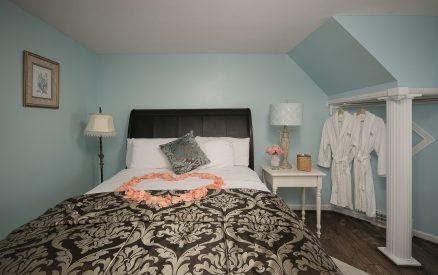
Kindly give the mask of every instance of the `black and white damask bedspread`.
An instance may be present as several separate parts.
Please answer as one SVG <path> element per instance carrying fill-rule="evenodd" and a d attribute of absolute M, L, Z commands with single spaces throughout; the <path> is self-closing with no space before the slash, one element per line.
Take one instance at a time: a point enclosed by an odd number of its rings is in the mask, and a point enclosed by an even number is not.
<path fill-rule="evenodd" d="M 181 203 L 162 208 L 156 208 L 128 201 L 119 193 L 102 193 L 85 195 L 66 200 L 36 219 L 15 230 L 0 242 L 0 274 L 24 274 L 31 273 L 54 274 L 147 274 L 294 274 L 298 272 L 314 274 L 331 274 L 338 273 L 337 267 L 321 246 L 314 234 L 300 224 L 299 220 L 276 195 L 266 192 L 248 189 L 227 189 L 218 191 L 210 190 L 206 198 L 199 201 Z M 156 191 L 151 194 L 177 193 L 181 191 Z"/>

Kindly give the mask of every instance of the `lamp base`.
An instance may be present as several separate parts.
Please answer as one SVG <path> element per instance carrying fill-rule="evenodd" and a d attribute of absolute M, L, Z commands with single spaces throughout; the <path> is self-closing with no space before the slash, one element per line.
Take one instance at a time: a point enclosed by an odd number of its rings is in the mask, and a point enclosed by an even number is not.
<path fill-rule="evenodd" d="M 283 159 L 283 162 L 280 167 L 280 169 L 292 169 L 292 166 L 286 158 L 284 161 Z"/>
<path fill-rule="evenodd" d="M 103 150 L 102 141 L 102 137 L 99 137 L 99 155 L 98 153 L 99 158 L 100 174 L 100 178 L 101 184 L 103 181 L 103 172 L 104 160 L 103 162 L 104 157 Z"/>
<path fill-rule="evenodd" d="M 290 143 L 289 134 L 285 125 L 280 133 L 280 140 L 281 148 L 283 149 L 284 153 L 284 154 L 281 166 L 279 167 L 282 169 L 290 169 L 293 167 L 292 166 L 289 162 L 288 158 L 289 152 L 289 145 Z"/>

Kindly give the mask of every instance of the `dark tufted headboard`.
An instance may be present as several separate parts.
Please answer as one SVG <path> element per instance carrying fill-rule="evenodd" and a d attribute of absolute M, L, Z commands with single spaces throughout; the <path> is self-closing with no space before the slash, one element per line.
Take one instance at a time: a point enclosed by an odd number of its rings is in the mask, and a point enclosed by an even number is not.
<path fill-rule="evenodd" d="M 192 130 L 195 136 L 214 137 L 223 137 L 250 138 L 249 168 L 254 169 L 254 151 L 252 129 L 251 111 L 247 108 L 240 109 L 144 109 L 146 110 L 137 109 L 131 110 L 128 129 L 128 138 L 168 138 L 179 137 Z"/>

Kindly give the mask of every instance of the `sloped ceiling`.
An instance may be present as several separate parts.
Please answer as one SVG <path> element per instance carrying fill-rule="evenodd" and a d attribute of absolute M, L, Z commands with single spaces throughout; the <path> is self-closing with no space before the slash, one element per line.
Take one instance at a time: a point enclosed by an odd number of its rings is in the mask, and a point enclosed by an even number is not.
<path fill-rule="evenodd" d="M 396 81 L 395 77 L 365 48 L 335 19 L 331 18 L 328 22 L 311 34 L 288 54 L 315 82 L 326 94 L 330 96 L 345 92 Z"/>
<path fill-rule="evenodd" d="M 336 16 L 335 20 L 340 24 L 371 54 L 396 78 L 400 86 L 417 87 L 438 87 L 438 16 Z"/>

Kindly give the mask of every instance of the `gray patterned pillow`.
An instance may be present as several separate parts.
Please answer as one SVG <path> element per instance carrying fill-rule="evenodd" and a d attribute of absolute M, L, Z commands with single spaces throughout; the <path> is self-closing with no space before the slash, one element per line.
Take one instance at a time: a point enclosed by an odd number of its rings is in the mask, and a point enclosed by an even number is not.
<path fill-rule="evenodd" d="M 190 132 L 185 135 L 181 137 L 174 141 L 170 142 L 166 144 L 160 145 L 160 148 L 167 158 L 172 167 L 173 171 L 177 174 L 183 174 L 191 171 L 195 169 L 200 166 L 210 163 L 210 161 L 205 154 L 201 149 L 195 140 L 193 133 L 194 132 Z"/>

